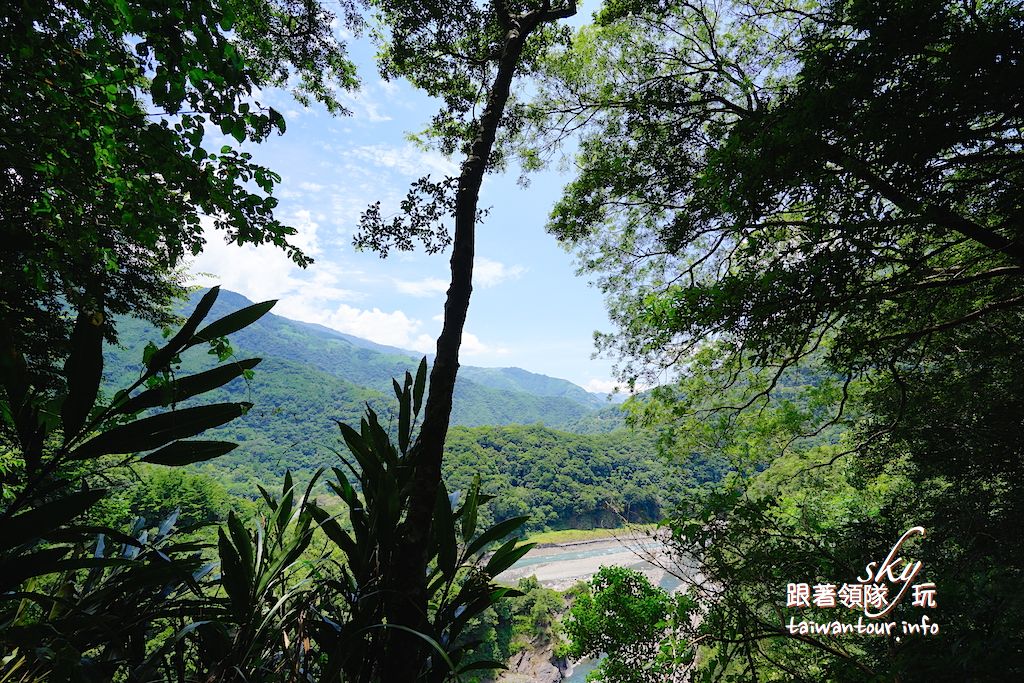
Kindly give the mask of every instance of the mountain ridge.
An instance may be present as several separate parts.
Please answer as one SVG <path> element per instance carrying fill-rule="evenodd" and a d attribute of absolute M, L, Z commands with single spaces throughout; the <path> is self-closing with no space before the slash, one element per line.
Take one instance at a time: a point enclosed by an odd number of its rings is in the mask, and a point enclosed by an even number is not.
<path fill-rule="evenodd" d="M 460 364 L 459 379 L 495 389 L 521 392 L 540 397 L 562 397 L 590 408 L 604 408 L 610 403 L 604 395 L 590 392 L 569 380 L 553 377 L 516 367 L 482 367 Z M 376 352 L 389 357 L 391 366 L 399 371 L 383 377 L 375 374 L 371 381 L 384 382 L 386 388 L 390 386 L 390 379 L 409 369 L 408 358 L 413 361 L 412 368 L 425 355 L 430 363 L 434 355 L 382 344 L 336 330 L 320 324 L 296 320 L 271 312 L 253 326 L 237 333 L 233 338 L 241 347 L 254 342 L 253 329 L 269 321 L 285 320 L 290 325 L 307 331 L 325 341 L 346 342 L 357 349 Z M 234 291 L 222 289 L 211 315 L 219 315 L 256 303 Z M 208 290 L 204 289 L 192 294 L 188 302 L 188 311 L 192 310 L 199 299 Z M 296 352 L 282 346 L 261 344 L 269 352 Z M 360 376 L 356 369 L 346 367 L 347 372 Z M 369 358 L 363 352 L 355 352 L 363 359 Z M 357 384 L 362 384 L 350 376 L 345 378 Z M 325 368 L 324 361 L 320 361 L 320 366 Z M 317 359 L 307 358 L 315 364 Z"/>

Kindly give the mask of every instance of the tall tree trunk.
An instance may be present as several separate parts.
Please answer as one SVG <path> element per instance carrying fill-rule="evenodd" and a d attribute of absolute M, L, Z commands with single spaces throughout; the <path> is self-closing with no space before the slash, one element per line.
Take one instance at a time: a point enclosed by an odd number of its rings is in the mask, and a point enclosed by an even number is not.
<path fill-rule="evenodd" d="M 403 535 L 388 584 L 395 593 L 387 611 L 388 623 L 400 625 L 424 633 L 428 624 L 425 577 L 433 512 L 439 488 L 444 446 L 452 408 L 453 396 L 459 364 L 459 351 L 471 296 L 479 193 L 526 39 L 542 23 L 575 14 L 575 3 L 570 3 L 571 11 L 552 12 L 547 8 L 510 21 L 496 74 L 471 147 L 461 167 L 454 210 L 455 226 L 451 261 L 451 282 L 446 298 L 443 328 L 437 342 L 437 351 L 431 372 L 423 422 L 416 443 L 415 470 Z M 382 681 L 402 683 L 415 681 L 425 659 L 418 655 L 426 651 L 422 640 L 408 633 L 395 630 L 388 639 L 389 647 L 381 663 Z"/>

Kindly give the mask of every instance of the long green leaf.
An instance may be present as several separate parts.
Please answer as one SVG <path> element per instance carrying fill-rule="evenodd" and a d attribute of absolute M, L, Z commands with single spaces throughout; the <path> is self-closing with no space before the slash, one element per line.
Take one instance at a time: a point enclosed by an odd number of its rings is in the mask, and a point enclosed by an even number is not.
<path fill-rule="evenodd" d="M 466 501 L 460 510 L 462 537 L 465 540 L 471 539 L 476 529 L 478 513 L 478 506 L 477 499 L 480 487 L 480 475 L 476 474 L 470 487 Z"/>
<path fill-rule="evenodd" d="M 162 347 L 152 356 L 147 364 L 147 375 L 153 375 L 164 366 L 178 353 L 184 349 L 198 327 L 211 309 L 219 294 L 219 285 L 210 289 L 201 299 L 196 308 L 179 331 Z"/>
<path fill-rule="evenodd" d="M 116 412 L 120 414 L 129 414 L 159 406 L 165 406 L 181 402 L 194 396 L 208 392 L 224 385 L 260 363 L 262 359 L 254 358 L 239 361 L 193 375 L 174 380 L 167 385 L 151 388 L 130 399 L 120 406 Z"/>
<path fill-rule="evenodd" d="M 471 671 L 484 670 L 504 670 L 509 668 L 504 664 L 495 660 L 478 660 L 459 667 L 458 674 L 464 674 Z"/>
<path fill-rule="evenodd" d="M 442 481 L 439 488 L 435 506 L 434 521 L 432 528 L 434 536 L 434 544 L 437 550 L 438 564 L 444 575 L 454 578 L 457 559 L 457 542 L 455 526 L 448 493 Z"/>
<path fill-rule="evenodd" d="M 229 599 L 236 618 L 243 620 L 248 619 L 250 615 L 250 586 L 245 580 L 246 574 L 242 567 L 241 559 L 222 528 L 218 528 L 218 544 L 221 569 L 221 583 Z"/>
<path fill-rule="evenodd" d="M 407 372 L 405 376 L 404 388 L 399 397 L 399 410 L 398 433 L 399 446 L 400 450 L 403 454 L 407 453 L 411 436 L 411 400 L 410 389 L 412 382 L 411 375 Z"/>
<path fill-rule="evenodd" d="M 71 338 L 71 352 L 65 364 L 65 372 L 69 390 L 62 407 L 62 422 L 65 444 L 75 437 L 83 427 L 90 411 L 94 405 L 102 378 L 103 358 L 102 346 L 103 336 L 102 313 L 80 311 Z"/>
<path fill-rule="evenodd" d="M 502 539 L 526 523 L 530 517 L 525 515 L 505 520 L 493 526 L 485 531 L 470 543 L 466 550 L 465 557 L 470 557 L 487 546 L 490 543 Z"/>
<path fill-rule="evenodd" d="M 105 489 L 92 489 L 73 493 L 12 517 L 4 522 L 0 536 L 0 550 L 8 550 L 26 542 L 45 537 L 87 510 L 107 493 Z"/>
<path fill-rule="evenodd" d="M 228 516 L 227 524 L 232 542 L 238 552 L 241 567 L 246 585 L 252 585 L 254 581 L 254 573 L 259 570 L 255 565 L 255 555 L 251 540 L 247 531 L 236 515 L 231 511 Z"/>
<path fill-rule="evenodd" d="M 484 571 L 490 576 L 496 576 L 511 566 L 533 548 L 536 544 L 532 543 L 516 546 L 517 540 L 513 539 L 497 550 L 487 563 Z"/>
<path fill-rule="evenodd" d="M 278 300 L 271 300 L 251 305 L 227 315 L 205 327 L 194 335 L 185 346 L 187 348 L 222 337 L 226 336 L 253 323 L 264 315 L 276 304 Z"/>
<path fill-rule="evenodd" d="M 413 412 L 414 416 L 418 416 L 421 408 L 425 388 L 427 373 L 427 361 L 425 355 L 421 360 L 417 372 L 413 389 Z"/>
<path fill-rule="evenodd" d="M 346 556 L 350 564 L 354 562 L 358 552 L 356 545 L 350 535 L 342 529 L 340 525 L 331 515 L 315 504 L 310 504 L 309 509 L 314 518 L 327 536 Z"/>
<path fill-rule="evenodd" d="M 176 440 L 193 436 L 210 428 L 221 425 L 242 415 L 251 407 L 251 403 L 221 403 L 173 411 L 135 421 L 112 429 L 97 436 L 76 449 L 68 456 L 74 459 L 86 459 L 114 453 L 123 454 L 152 450 Z"/>
<path fill-rule="evenodd" d="M 180 466 L 208 460 L 221 456 L 237 448 L 238 444 L 229 442 L 193 440 L 195 441 L 177 441 L 170 444 L 141 458 L 140 461 L 155 464 L 174 466 Z"/>

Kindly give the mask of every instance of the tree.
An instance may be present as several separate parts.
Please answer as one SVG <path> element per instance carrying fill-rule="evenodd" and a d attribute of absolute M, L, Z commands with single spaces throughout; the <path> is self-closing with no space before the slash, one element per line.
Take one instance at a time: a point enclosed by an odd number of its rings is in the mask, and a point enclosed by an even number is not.
<path fill-rule="evenodd" d="M 680 628 L 689 622 L 692 602 L 684 596 L 671 596 L 659 587 L 653 586 L 643 574 L 623 567 L 602 567 L 577 596 L 563 625 L 570 640 L 569 655 L 576 657 L 607 655 L 589 679 L 611 683 L 663 683 L 679 680 L 692 658 L 689 644 L 678 636 Z"/>
<path fill-rule="evenodd" d="M 698 556 L 713 591 L 703 597 L 715 607 L 702 634 L 718 656 L 703 659 L 708 675 L 781 675 L 833 680 L 999 677 L 1020 672 L 1019 647 L 1018 601 L 1001 599 L 1024 570 L 1019 544 L 1021 429 L 1011 416 L 1020 404 L 1024 242 L 1020 78 L 1024 16 L 1016 2 L 855 2 L 613 3 L 554 65 L 537 113 L 544 144 L 579 129 L 578 174 L 552 215 L 551 231 L 578 250 L 583 270 L 598 277 L 619 331 L 601 338 L 600 347 L 619 356 L 624 379 L 678 379 L 656 390 L 638 415 L 666 427 L 666 450 L 689 456 L 695 442 L 728 456 L 735 473 L 722 484 L 693 494 L 672 522 L 678 549 Z M 764 592 L 785 573 L 829 580 L 856 575 L 856 566 L 915 523 L 933 534 L 916 551 L 957 605 L 940 638 L 836 645 L 814 638 L 797 643 L 778 627 L 778 603 Z M 1006 635 L 995 644 L 979 635 L 994 630 Z"/>
<path fill-rule="evenodd" d="M 302 266 L 310 259 L 287 241 L 294 230 L 273 217 L 273 187 L 281 178 L 234 144 L 210 150 L 209 131 L 217 128 L 238 143 L 259 142 L 285 126 L 282 114 L 252 99 L 258 88 L 297 82 L 296 93 L 302 99 L 316 98 L 335 111 L 343 111 L 331 87 L 354 88 L 354 69 L 330 31 L 333 15 L 320 3 L 297 0 L 166 2 L 154 0 L 8 2 L 0 12 L 0 41 L 5 46 L 0 62 L 0 211 L 5 248 L 0 259 L 0 314 L 5 342 L 25 355 L 34 382 L 53 381 L 57 364 L 67 355 L 70 324 L 67 308 L 110 317 L 129 314 L 167 324 L 170 298 L 182 288 L 176 269 L 184 256 L 198 254 L 204 245 L 203 216 L 232 243 L 275 243 Z M 107 323 L 104 334 L 113 340 L 115 328 Z M 351 3 L 343 2 L 340 9 L 350 18 Z"/>
<path fill-rule="evenodd" d="M 550 231 L 580 250 L 584 269 L 598 275 L 622 334 L 603 338 L 602 347 L 642 361 L 623 370 L 636 378 L 648 363 L 657 368 L 680 360 L 710 337 L 727 334 L 739 354 L 752 354 L 759 365 L 792 363 L 809 355 L 829 338 L 837 365 L 852 370 L 912 358 L 937 332 L 997 319 L 1020 304 L 1019 281 L 1024 264 L 1019 91 L 1012 85 L 1019 74 L 1020 13 L 1013 3 L 993 2 L 972 6 L 940 1 L 895 5 L 865 1 L 806 8 L 798 3 L 680 3 L 643 13 L 644 3 L 612 4 L 554 68 L 556 76 L 540 104 L 541 121 L 558 116 L 548 130 L 583 129 L 578 173 L 553 213 Z"/>
<path fill-rule="evenodd" d="M 485 172 L 496 167 L 495 142 L 500 131 L 516 127 L 516 112 L 508 109 L 513 78 L 534 69 L 539 58 L 560 35 L 553 24 L 576 13 L 574 0 L 554 7 L 549 0 L 461 5 L 383 0 L 371 4 L 379 12 L 388 32 L 382 49 L 381 74 L 388 78 L 403 76 L 429 94 L 443 99 L 445 106 L 434 119 L 431 130 L 446 152 L 460 151 L 465 155 L 459 178 L 432 182 L 427 176 L 416 183 L 403 203 L 403 214 L 385 223 L 376 204 L 364 213 L 355 243 L 386 255 L 389 248 L 412 249 L 414 239 L 423 243 L 428 251 L 439 251 L 450 242 L 442 221 L 449 214 L 454 220 L 451 263 L 451 285 L 447 294 L 443 324 L 431 373 L 423 423 L 415 443 L 416 461 L 406 516 L 394 566 L 399 592 L 385 611 L 388 622 L 421 631 L 426 630 L 427 594 L 425 581 L 432 517 L 441 480 L 441 467 L 458 365 L 458 354 L 471 294 L 479 193 Z M 421 664 L 417 657 L 389 657 L 384 668 L 384 680 L 413 681 Z M 416 652 L 423 644 L 405 635 L 402 647 Z"/>

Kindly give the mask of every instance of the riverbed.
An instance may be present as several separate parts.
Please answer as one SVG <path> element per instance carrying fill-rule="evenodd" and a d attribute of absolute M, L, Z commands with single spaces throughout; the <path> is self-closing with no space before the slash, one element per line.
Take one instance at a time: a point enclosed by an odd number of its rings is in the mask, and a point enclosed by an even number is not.
<path fill-rule="evenodd" d="M 671 566 L 662 540 L 647 533 L 623 531 L 619 534 L 605 539 L 553 545 L 533 549 L 509 569 L 495 578 L 498 583 L 514 585 L 522 578 L 535 576 L 541 585 L 563 591 L 579 582 L 588 580 L 603 566 L 621 566 L 637 570 L 646 575 L 651 582 L 671 591 L 681 585 L 679 580 L 666 571 L 664 567 Z"/>
<path fill-rule="evenodd" d="M 603 566 L 622 566 L 641 572 L 653 583 L 671 592 L 680 587 L 682 581 L 664 568 L 673 566 L 667 555 L 665 545 L 657 536 L 642 532 L 624 531 L 604 539 L 551 545 L 533 549 L 518 562 L 495 579 L 499 583 L 513 585 L 523 578 L 535 576 L 541 585 L 563 591 L 579 582 L 588 580 Z M 583 683 L 588 673 L 599 664 L 599 658 L 579 661 L 562 683 Z"/>

